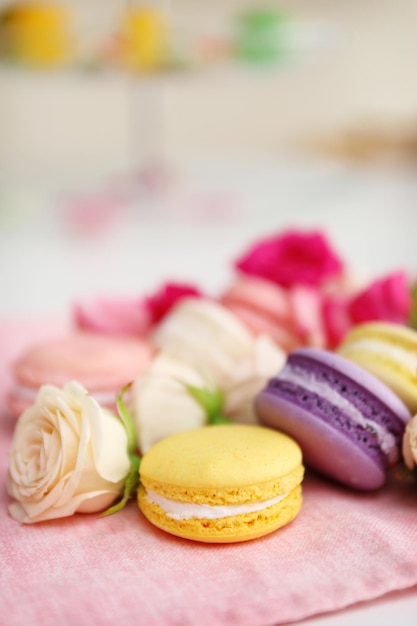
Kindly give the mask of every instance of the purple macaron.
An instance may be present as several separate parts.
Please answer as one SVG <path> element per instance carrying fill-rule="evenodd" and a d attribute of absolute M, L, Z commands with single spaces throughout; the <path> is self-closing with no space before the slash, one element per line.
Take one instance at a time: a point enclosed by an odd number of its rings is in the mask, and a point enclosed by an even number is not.
<path fill-rule="evenodd" d="M 255 406 L 259 421 L 266 426 L 275 428 L 293 437 L 301 446 L 306 465 L 340 483 L 359 490 L 372 490 L 381 487 L 386 482 L 387 470 L 399 460 L 401 443 L 405 427 L 411 416 L 409 411 L 399 398 L 382 382 L 359 366 L 336 354 L 315 348 L 300 348 L 289 354 L 285 367 L 256 397 Z"/>

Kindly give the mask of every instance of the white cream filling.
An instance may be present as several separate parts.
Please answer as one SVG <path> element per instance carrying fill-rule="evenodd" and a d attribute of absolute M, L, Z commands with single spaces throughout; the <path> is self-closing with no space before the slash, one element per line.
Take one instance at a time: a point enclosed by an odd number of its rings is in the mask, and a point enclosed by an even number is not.
<path fill-rule="evenodd" d="M 13 389 L 13 395 L 17 398 L 21 398 L 31 403 L 34 403 L 38 394 L 39 389 L 36 389 L 32 387 L 26 386 L 20 383 L 16 383 Z M 89 393 L 100 405 L 107 406 L 116 405 L 116 397 L 117 395 L 116 391 L 112 392 L 108 391 L 99 392 Z"/>
<path fill-rule="evenodd" d="M 313 374 L 295 369 L 288 365 L 280 374 L 280 378 L 299 385 L 308 391 L 316 393 L 335 406 L 348 416 L 358 424 L 369 431 L 374 433 L 382 450 L 388 457 L 390 463 L 394 463 L 398 458 L 398 450 L 395 438 L 385 427 L 377 423 L 373 420 L 365 418 L 363 414 L 352 404 L 344 397 L 326 383 L 318 380 Z"/>
<path fill-rule="evenodd" d="M 415 375 L 417 368 L 417 354 L 398 346 L 394 346 L 377 339 L 361 339 L 341 347 L 340 354 L 347 353 L 352 350 L 362 350 L 366 352 L 371 352 L 386 357 L 392 358 L 392 360 L 399 362 L 401 366 L 409 369 Z"/>
<path fill-rule="evenodd" d="M 164 497 L 151 490 L 146 489 L 146 496 L 150 503 L 156 504 L 161 508 L 168 517 L 177 520 L 183 520 L 192 518 L 203 519 L 219 519 L 242 514 L 255 512 L 263 510 L 279 502 L 289 495 L 288 493 L 282 494 L 270 499 L 259 502 L 231 505 L 220 505 L 198 504 L 187 503 L 175 501 Z"/>

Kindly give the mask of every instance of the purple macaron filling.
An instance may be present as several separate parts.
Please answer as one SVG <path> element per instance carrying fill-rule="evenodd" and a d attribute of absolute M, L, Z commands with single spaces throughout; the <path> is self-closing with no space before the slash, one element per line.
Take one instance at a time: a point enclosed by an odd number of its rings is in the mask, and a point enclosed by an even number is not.
<path fill-rule="evenodd" d="M 407 409 L 385 385 L 342 357 L 315 349 L 303 348 L 290 354 L 285 368 L 276 378 L 272 379 L 256 399 L 255 405 L 261 423 L 283 430 L 299 441 L 307 464 L 345 483 L 361 488 L 361 482 L 368 488 L 374 488 L 384 481 L 387 468 L 395 463 L 399 455 L 399 447 L 406 423 L 410 416 Z M 362 482 L 361 473 L 369 475 Z"/>

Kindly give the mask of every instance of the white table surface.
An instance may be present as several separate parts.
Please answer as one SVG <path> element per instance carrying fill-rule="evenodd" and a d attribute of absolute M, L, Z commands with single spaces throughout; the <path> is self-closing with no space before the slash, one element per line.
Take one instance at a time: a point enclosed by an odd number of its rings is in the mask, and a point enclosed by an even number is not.
<path fill-rule="evenodd" d="M 160 197 L 139 195 L 98 233 L 79 236 L 63 217 L 64 197 L 75 190 L 87 192 L 119 187 L 123 177 L 93 174 L 4 176 L 0 179 L 0 318 L 68 316 L 72 300 L 93 295 L 138 295 L 151 292 L 166 279 L 193 282 L 209 293 L 217 293 L 232 277 L 232 262 L 252 241 L 291 226 L 324 229 L 339 252 L 350 266 L 362 276 L 376 276 L 395 269 L 406 268 L 413 277 L 417 271 L 417 178 L 413 170 L 386 166 L 366 168 L 279 160 L 242 159 L 230 161 L 201 159 L 176 164 L 174 186 Z M 309 626 L 388 624 L 414 625 L 417 614 L 417 588 L 400 592 L 335 613 L 306 620 Z"/>

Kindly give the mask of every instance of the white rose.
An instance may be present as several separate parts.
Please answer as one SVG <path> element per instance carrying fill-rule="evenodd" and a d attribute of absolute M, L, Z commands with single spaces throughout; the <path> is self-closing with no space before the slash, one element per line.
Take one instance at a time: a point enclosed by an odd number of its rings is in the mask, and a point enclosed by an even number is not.
<path fill-rule="evenodd" d="M 109 507 L 123 492 L 124 481 L 130 469 L 127 434 L 122 421 L 108 410 L 102 409 L 80 384 L 74 381 L 65 385 L 62 389 L 48 385 L 41 387 L 34 404 L 21 415 L 17 422 L 9 454 L 9 467 L 7 481 L 8 492 L 15 501 L 8 507 L 12 517 L 21 523 L 31 523 L 70 516 L 77 512 L 88 513 L 102 511 Z"/>
<path fill-rule="evenodd" d="M 402 445 L 402 450 L 404 461 L 407 467 L 412 470 L 417 463 L 417 415 L 416 415 L 407 423 L 403 438 Z"/>
<path fill-rule="evenodd" d="M 207 417 L 204 410 L 188 391 L 185 385 L 192 385 L 199 388 L 206 387 L 205 382 L 198 372 L 188 365 L 168 355 L 162 353 L 155 357 L 148 369 L 137 377 L 133 385 L 129 406 L 137 431 L 139 448 L 142 454 L 148 451 L 151 446 L 161 439 L 177 432 L 201 426 L 206 423 Z"/>
<path fill-rule="evenodd" d="M 159 351 L 180 361 L 199 371 L 206 381 L 212 386 L 225 386 L 234 379 L 236 367 L 251 357 L 253 346 L 252 336 L 241 321 L 230 311 L 217 302 L 205 299 L 185 298 L 166 316 L 157 328 L 153 336 L 153 343 Z"/>
<path fill-rule="evenodd" d="M 228 385 L 224 391 L 225 397 L 225 404 L 224 409 L 226 416 L 234 421 L 244 423 L 254 423 L 258 422 L 254 407 L 254 398 L 265 386 L 270 378 L 276 376 L 285 364 L 287 355 L 269 336 L 261 335 L 253 340 L 253 350 L 251 356 L 236 367 L 234 379 L 232 383 Z"/>

